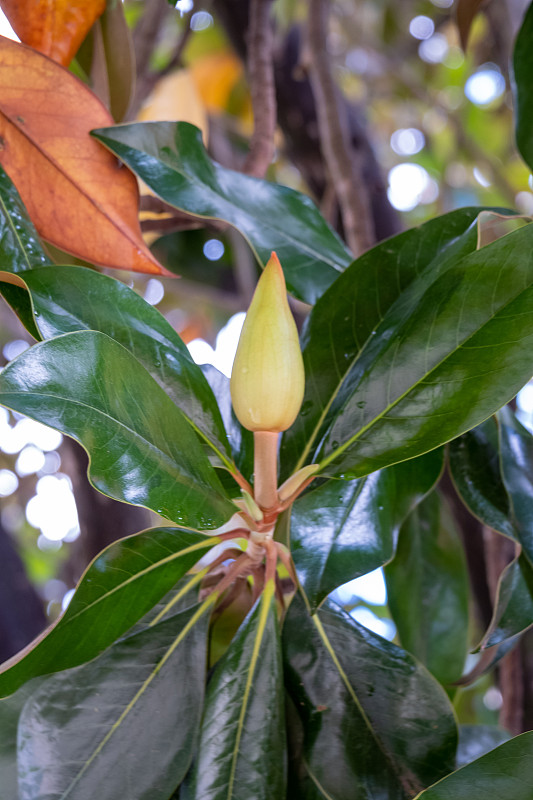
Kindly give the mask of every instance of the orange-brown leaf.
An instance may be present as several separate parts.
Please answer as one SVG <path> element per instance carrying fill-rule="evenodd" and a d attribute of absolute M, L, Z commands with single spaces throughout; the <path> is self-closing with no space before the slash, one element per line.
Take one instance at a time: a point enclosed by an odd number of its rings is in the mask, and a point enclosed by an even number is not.
<path fill-rule="evenodd" d="M 28 47 L 0 36 L 0 162 L 15 184 L 40 235 L 57 247 L 89 262 L 109 267 L 166 275 L 166 271 L 153 257 L 142 239 L 138 219 L 138 193 L 136 179 L 130 171 L 88 134 L 91 129 L 113 124 L 112 117 L 92 92 L 65 69 Z"/>
<path fill-rule="evenodd" d="M 105 9 L 107 0 L 2 0 L 1 7 L 21 41 L 63 65 L 68 66 L 91 27 Z"/>

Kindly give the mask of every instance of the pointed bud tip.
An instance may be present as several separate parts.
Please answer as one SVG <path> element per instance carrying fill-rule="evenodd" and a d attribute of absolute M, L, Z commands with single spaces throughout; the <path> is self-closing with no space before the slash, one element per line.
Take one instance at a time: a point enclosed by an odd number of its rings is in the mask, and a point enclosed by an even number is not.
<path fill-rule="evenodd" d="M 230 387 L 234 410 L 241 424 L 249 430 L 280 432 L 287 429 L 295 420 L 303 399 L 304 383 L 303 361 L 298 338 L 298 332 L 287 301 L 286 286 L 282 268 L 276 253 L 273 252 L 260 278 L 243 327 L 232 372 Z"/>

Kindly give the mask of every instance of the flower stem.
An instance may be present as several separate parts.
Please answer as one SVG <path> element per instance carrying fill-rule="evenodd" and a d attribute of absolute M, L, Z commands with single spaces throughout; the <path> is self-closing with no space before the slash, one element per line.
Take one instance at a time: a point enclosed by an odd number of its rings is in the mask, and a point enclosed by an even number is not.
<path fill-rule="evenodd" d="M 259 506 L 264 509 L 274 508 L 278 503 L 277 486 L 277 457 L 279 433 L 270 431 L 254 431 L 254 499 Z"/>

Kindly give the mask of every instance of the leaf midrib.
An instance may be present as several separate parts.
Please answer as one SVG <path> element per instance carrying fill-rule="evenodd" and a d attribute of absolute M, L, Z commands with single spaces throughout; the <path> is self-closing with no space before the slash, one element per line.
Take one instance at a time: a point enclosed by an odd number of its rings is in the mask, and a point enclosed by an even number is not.
<path fill-rule="evenodd" d="M 129 227 L 123 224 L 120 217 L 116 217 L 103 210 L 98 202 L 94 200 L 84 187 L 79 184 L 66 172 L 58 165 L 57 161 L 38 144 L 33 139 L 25 129 L 14 121 L 0 106 L 0 114 L 31 146 L 35 148 L 41 157 L 46 161 L 80 194 L 90 203 L 98 215 L 109 221 L 116 230 L 128 240 L 128 242 L 138 250 L 142 250 L 141 246 L 142 242 L 137 241 Z M 61 249 L 61 243 L 55 242 L 51 239 L 49 241 Z M 148 258 L 144 252 L 143 257 Z"/>
<path fill-rule="evenodd" d="M 268 222 L 268 217 L 260 218 L 252 213 L 244 206 L 239 206 L 220 191 L 218 192 L 208 184 L 200 181 L 193 172 L 193 178 L 182 169 L 178 169 L 172 164 L 150 153 L 146 150 L 140 150 L 128 144 L 107 137 L 111 141 L 120 143 L 131 151 L 143 154 L 163 165 L 171 172 L 182 176 L 185 180 L 190 182 L 194 187 L 203 191 L 207 190 L 211 196 L 216 198 L 220 203 L 220 198 L 232 209 L 242 215 L 243 211 L 264 229 L 271 230 L 283 236 L 285 241 L 302 251 L 314 260 L 324 263 L 334 269 L 337 273 L 342 274 L 345 270 L 339 267 L 338 262 L 329 259 L 306 246 L 304 241 L 290 236 L 287 232 L 280 227 L 276 228 Z M 152 185 L 145 177 L 145 181 L 155 193 L 179 210 L 186 211 L 202 219 L 224 219 L 219 215 L 201 214 L 194 212 L 160 194 L 156 186 Z M 248 231 L 245 235 L 235 222 L 226 220 L 244 236 L 258 259 L 260 261 L 255 245 L 249 240 Z M 213 161 L 215 173 L 224 168 Z M 353 262 L 349 261 L 347 266 Z"/>
<path fill-rule="evenodd" d="M 350 439 L 323 459 L 320 463 L 319 469 L 322 470 L 333 461 L 385 416 L 431 375 L 440 368 L 475 336 L 494 320 L 497 316 L 520 297 L 523 293 L 529 291 L 532 287 L 533 281 L 530 280 L 529 284 L 520 290 L 499 307 L 497 311 L 485 319 L 482 324 L 470 333 L 427 372 L 418 380 L 407 389 L 368 423 L 357 431 Z M 348 370 L 334 393 L 336 397 L 349 371 Z M 498 341 L 496 346 L 501 345 Z M 361 356 L 362 350 L 357 357 Z"/>
<path fill-rule="evenodd" d="M 184 477 L 194 477 L 198 484 L 198 479 L 196 475 L 184 475 L 176 470 L 177 463 L 171 454 L 161 449 L 124 423 L 107 413 L 80 401 L 44 392 L 40 393 L 34 392 L 3 392 L 0 388 L 0 398 L 5 405 L 9 408 L 9 404 L 3 399 L 10 396 L 28 398 L 56 400 L 78 407 L 86 409 L 110 421 L 115 425 L 126 431 L 146 445 L 148 450 L 160 454 L 169 465 L 174 467 L 174 472 L 177 472 L 176 480 L 183 482 Z M 208 484 L 200 484 L 203 488 L 212 491 L 216 491 L 216 488 Z"/>

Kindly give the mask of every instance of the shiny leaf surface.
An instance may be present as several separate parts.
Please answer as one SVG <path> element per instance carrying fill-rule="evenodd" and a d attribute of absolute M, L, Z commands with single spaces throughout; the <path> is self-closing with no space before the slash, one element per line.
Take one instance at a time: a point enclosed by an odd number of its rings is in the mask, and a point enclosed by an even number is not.
<path fill-rule="evenodd" d="M 442 688 L 409 654 L 359 625 L 332 603 L 311 618 L 298 596 L 292 603 L 282 630 L 287 688 L 302 721 L 304 733 L 303 756 L 315 783 L 326 797 L 335 800 L 353 800 L 354 796 L 405 799 L 453 769 L 457 734 L 452 710 Z"/>
<path fill-rule="evenodd" d="M 18 273 L 38 267 L 49 262 L 40 242 L 36 231 L 17 190 L 5 171 L 0 166 L 0 271 L 6 271 L 10 273 Z"/>
<path fill-rule="evenodd" d="M 511 512 L 511 518 L 519 540 L 525 554 L 529 561 L 533 566 L 533 436 L 518 420 L 509 407 L 502 408 L 498 416 L 500 424 L 500 452 L 502 476 L 505 487 L 510 498 Z"/>
<path fill-rule="evenodd" d="M 533 783 L 533 732 L 527 732 L 510 740 L 468 765 L 450 775 L 417 796 L 414 800 L 471 800 L 475 797 L 481 797 L 485 800 L 500 800 L 503 796 L 515 800 L 530 800 Z"/>
<path fill-rule="evenodd" d="M 482 208 L 465 208 L 445 215 L 387 240 L 363 255 L 349 268 L 315 307 L 301 335 L 306 377 L 306 391 L 299 419 L 283 437 L 282 450 L 286 471 L 308 462 L 313 463 L 312 454 L 315 450 L 325 421 L 329 419 L 331 406 L 368 348 L 374 346 L 383 317 L 402 300 L 407 304 L 407 314 L 416 307 L 416 302 L 408 303 L 410 294 L 426 274 L 436 276 L 447 264 L 476 249 L 478 236 L 476 222 Z"/>
<path fill-rule="evenodd" d="M 401 529 L 395 557 L 385 570 L 389 608 L 398 631 L 401 645 L 420 660 L 443 685 L 450 684 L 461 676 L 468 650 L 468 622 L 469 580 L 463 547 L 454 525 L 453 519 L 443 499 L 437 492 L 433 492 L 412 511 Z"/>
<path fill-rule="evenodd" d="M 31 678 L 76 666 L 97 656 L 150 610 L 204 554 L 210 546 L 221 541 L 216 537 L 207 537 L 197 533 L 171 528 L 154 528 L 126 538 L 112 544 L 98 555 L 85 572 L 66 611 L 54 625 L 26 649 L 4 664 L 0 677 L 0 697 L 10 694 Z"/>
<path fill-rule="evenodd" d="M 241 626 L 229 649 L 218 664 L 208 686 L 198 752 L 187 787 L 182 796 L 188 800 L 272 800 L 285 797 L 286 765 L 284 715 L 284 699 L 280 642 L 277 624 L 273 583 L 268 583 L 262 597 Z"/>
<path fill-rule="evenodd" d="M 353 305 L 347 321 L 353 326 L 354 287 L 349 285 L 354 273 L 349 269 L 315 307 L 329 315 L 329 325 L 320 325 L 321 341 L 313 343 L 316 348 L 329 351 L 332 371 L 341 362 L 347 366 L 325 413 L 325 431 L 310 459 L 327 474 L 359 477 L 374 470 L 423 453 L 451 439 L 480 423 L 508 401 L 528 379 L 533 368 L 531 345 L 533 338 L 533 225 L 528 225 L 479 250 L 423 273 L 387 312 L 362 351 L 351 326 L 352 346 L 342 336 L 330 337 L 332 314 L 338 319 L 337 295 L 341 288 Z M 307 378 L 314 386 L 319 375 L 312 369 Z"/>
<path fill-rule="evenodd" d="M 504 570 L 499 581 L 495 606 L 490 626 L 480 646 L 484 648 L 495 646 L 512 639 L 517 635 L 525 631 L 533 625 L 533 568 L 525 556 L 521 554 L 510 563 Z"/>
<path fill-rule="evenodd" d="M 514 104 L 516 124 L 516 141 L 519 150 L 529 168 L 533 170 L 533 86 L 531 80 L 531 76 L 533 69 L 533 49 L 531 45 L 533 38 L 533 6 L 529 4 L 516 40 L 513 54 L 514 90 Z"/>
<path fill-rule="evenodd" d="M 18 732 L 19 800 L 43 800 L 43 789 L 47 800 L 74 797 L 78 800 L 117 800 L 128 786 L 129 796 L 138 800 L 166 800 L 185 775 L 193 755 L 202 713 L 209 617 L 200 606 L 185 611 L 116 643 L 101 656 L 87 664 L 49 678 L 28 700 L 21 715 Z"/>
<path fill-rule="evenodd" d="M 218 527 L 232 516 L 234 507 L 226 497 L 196 435 L 181 412 L 138 361 L 123 347 L 102 333 L 84 331 L 69 334 L 35 345 L 10 364 L 0 375 L 0 403 L 59 430 L 81 442 L 90 456 L 89 474 L 96 488 L 109 496 L 133 504 L 145 506 L 183 526 L 210 529 Z"/>
<path fill-rule="evenodd" d="M 30 48 L 0 36 L 0 161 L 14 183 L 39 234 L 53 245 L 86 261 L 109 267 L 159 274 L 167 273 L 150 253 L 141 236 L 138 218 L 138 192 L 135 177 L 117 162 L 115 158 L 88 135 L 92 127 L 112 124 L 112 118 L 92 92 L 68 71 Z"/>
<path fill-rule="evenodd" d="M 313 609 L 317 608 L 327 595 L 341 584 L 373 570 L 389 561 L 393 556 L 400 524 L 438 479 L 442 470 L 443 455 L 441 450 L 353 481 L 330 481 L 298 498 L 293 505 L 290 530 L 291 550 L 298 576 Z"/>
<path fill-rule="evenodd" d="M 517 535 L 511 516 L 511 504 L 502 478 L 500 461 L 498 424 L 495 418 L 491 418 L 450 443 L 448 451 L 451 476 L 459 496 L 470 511 L 475 516 L 484 524 L 509 537 L 516 539 Z"/>
<path fill-rule="evenodd" d="M 165 318 L 134 291 L 117 280 L 81 267 L 53 266 L 24 273 L 22 278 L 30 293 L 36 323 L 43 338 L 47 339 L 66 333 L 88 329 L 102 332 L 121 344 L 135 356 L 192 424 L 213 447 L 229 467 L 232 463 L 231 453 L 216 400 L 200 368 L 195 364 L 182 340 Z"/>
<path fill-rule="evenodd" d="M 69 64 L 92 25 L 105 9 L 106 0 L 36 0 L 2 0 L 2 8 L 15 32 L 23 43 L 32 47 L 65 67 Z"/>
<path fill-rule="evenodd" d="M 261 264 L 265 266 L 273 249 L 283 265 L 289 291 L 306 302 L 313 303 L 352 261 L 351 255 L 308 197 L 289 188 L 256 179 L 225 168 L 210 159 L 202 142 L 201 130 L 188 123 L 155 122 L 124 125 L 93 131 L 94 135 L 122 159 L 162 200 L 197 217 L 222 219 L 234 226 L 245 236 Z"/>

